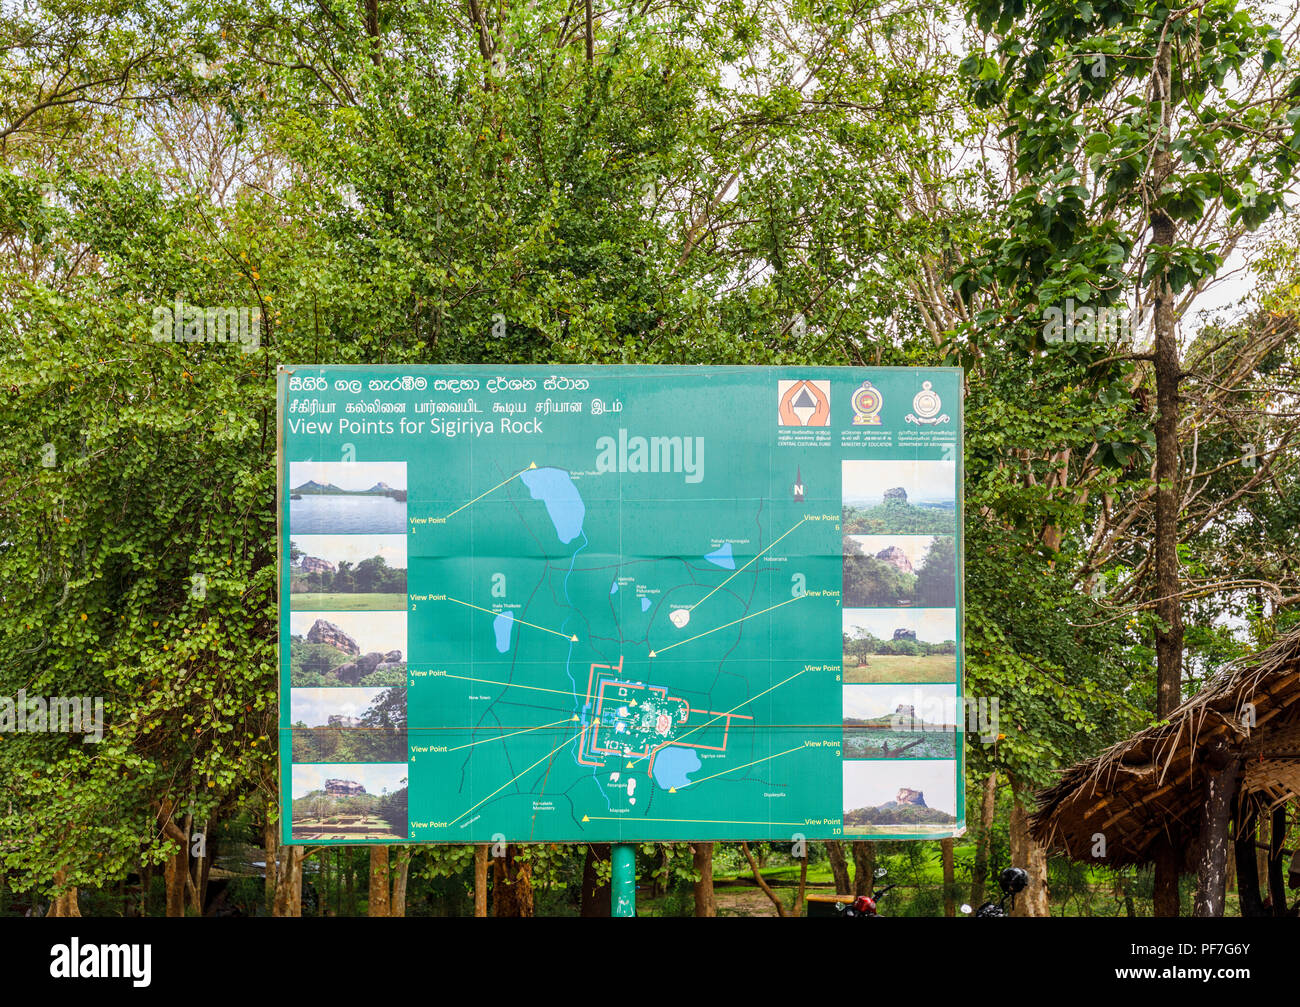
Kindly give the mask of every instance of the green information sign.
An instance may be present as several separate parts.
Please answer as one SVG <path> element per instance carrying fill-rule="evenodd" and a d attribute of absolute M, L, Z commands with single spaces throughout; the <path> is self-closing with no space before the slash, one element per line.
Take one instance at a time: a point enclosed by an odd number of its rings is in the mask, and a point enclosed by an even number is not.
<path fill-rule="evenodd" d="M 279 378 L 281 768 L 284 842 L 301 843 L 929 838 L 958 835 L 964 829 L 963 736 L 977 721 L 962 695 L 962 374 L 958 369 L 838 368 L 301 366 L 282 368 Z"/>

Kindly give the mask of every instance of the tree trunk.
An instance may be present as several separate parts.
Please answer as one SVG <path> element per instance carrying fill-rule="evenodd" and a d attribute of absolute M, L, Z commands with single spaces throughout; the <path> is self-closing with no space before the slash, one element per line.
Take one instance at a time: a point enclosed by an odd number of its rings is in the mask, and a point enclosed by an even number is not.
<path fill-rule="evenodd" d="M 163 836 L 177 845 L 176 849 L 165 862 L 164 874 L 166 898 L 166 917 L 183 917 L 185 913 L 185 898 L 187 885 L 192 886 L 189 861 L 189 816 L 185 818 L 186 826 L 183 832 L 173 820 L 174 804 L 170 799 L 165 799 L 159 809 L 157 819 Z"/>
<path fill-rule="evenodd" d="M 1241 917 L 1261 917 L 1267 915 L 1262 903 L 1260 891 L 1260 876 L 1256 854 L 1256 835 L 1258 819 L 1253 812 L 1242 813 L 1237 823 L 1234 848 L 1237 876 L 1237 888 Z"/>
<path fill-rule="evenodd" d="M 694 843 L 693 865 L 697 876 L 694 886 L 695 917 L 716 917 L 717 911 L 713 882 L 713 865 L 714 843 Z"/>
<path fill-rule="evenodd" d="M 953 918 L 956 914 L 955 889 L 955 867 L 954 840 L 950 838 L 940 840 L 943 875 L 945 917 Z"/>
<path fill-rule="evenodd" d="M 1156 917 L 1176 917 L 1180 915 L 1181 909 L 1179 885 L 1181 870 L 1181 857 L 1178 851 L 1174 849 L 1167 836 L 1163 836 L 1156 842 L 1154 872 L 1153 913 Z"/>
<path fill-rule="evenodd" d="M 264 890 L 265 911 L 267 915 L 273 915 L 275 907 L 276 885 L 276 867 L 278 856 L 279 845 L 277 828 L 268 809 L 264 822 L 263 838 L 264 844 L 264 863 L 265 867 Z"/>
<path fill-rule="evenodd" d="M 354 850 L 350 847 L 345 847 L 346 853 L 346 896 L 348 915 L 354 917 L 359 915 L 357 900 L 356 869 L 356 858 Z"/>
<path fill-rule="evenodd" d="M 390 915 L 394 917 L 406 917 L 406 900 L 410 869 L 413 852 L 412 848 L 408 846 L 402 846 L 397 849 L 396 863 L 392 886 L 392 894 L 390 904 Z"/>
<path fill-rule="evenodd" d="M 1268 859 L 1268 875 L 1272 916 L 1283 917 L 1288 915 L 1288 910 L 1284 874 L 1284 854 L 1283 850 L 1286 831 L 1286 806 L 1282 805 L 1274 809 L 1272 813 Z"/>
<path fill-rule="evenodd" d="M 806 854 L 801 858 L 800 874 L 800 878 L 792 915 L 796 917 L 802 917 L 804 913 L 804 904 L 806 893 L 806 887 L 808 864 L 808 858 Z"/>
<path fill-rule="evenodd" d="M 178 850 L 166 859 L 164 872 L 166 899 L 166 917 L 185 917 L 185 894 L 189 868 L 188 861 L 188 852 L 182 840 Z"/>
<path fill-rule="evenodd" d="M 610 917 L 612 909 L 611 897 L 611 883 L 609 879 L 601 880 L 598 865 L 602 863 L 609 863 L 611 855 L 611 844 L 588 844 L 585 857 L 580 900 L 580 917 L 597 918 Z"/>
<path fill-rule="evenodd" d="M 390 906 L 389 852 L 387 846 L 371 846 L 370 851 L 370 860 L 367 916 L 372 917 L 386 917 L 391 915 Z"/>
<path fill-rule="evenodd" d="M 490 847 L 486 844 L 475 845 L 474 858 L 474 917 L 483 918 L 487 917 L 488 891 L 488 872 Z"/>
<path fill-rule="evenodd" d="M 869 841 L 855 840 L 851 843 L 855 869 L 854 881 L 852 890 L 855 895 L 870 895 L 874 892 L 875 846 Z"/>
<path fill-rule="evenodd" d="M 977 840 L 972 879 L 971 904 L 975 909 L 984 901 L 992 836 L 992 830 L 996 809 L 997 781 L 997 772 L 995 768 L 989 772 L 984 782 L 981 807 L 980 832 Z"/>
<path fill-rule="evenodd" d="M 1156 478 L 1154 547 L 1157 680 L 1157 716 L 1164 720 L 1178 706 L 1180 698 L 1183 633 L 1178 547 L 1180 446 L 1177 437 L 1181 365 L 1176 335 L 1176 304 L 1167 273 L 1154 279 L 1154 361 L 1157 407 L 1155 423 Z M 1168 39 L 1157 50 L 1153 83 L 1154 99 L 1159 103 L 1162 133 L 1153 153 L 1148 187 L 1152 198 L 1162 191 L 1173 167 L 1169 148 L 1172 111 L 1172 49 Z M 1157 857 L 1155 867 L 1156 903 L 1166 909 L 1177 903 L 1179 865 L 1176 851 L 1170 850 Z M 1172 246 L 1175 238 L 1174 220 L 1159 208 L 1150 214 L 1153 245 Z"/>
<path fill-rule="evenodd" d="M 1194 905 L 1194 915 L 1198 917 L 1222 917 L 1225 895 L 1227 855 L 1229 840 L 1229 821 L 1241 766 L 1241 756 L 1235 753 L 1212 754 L 1206 775 L 1204 799 L 1199 838 L 1198 885 Z"/>
<path fill-rule="evenodd" d="M 207 905 L 207 894 L 211 865 L 217 854 L 217 843 L 211 821 L 205 827 L 203 833 L 203 856 L 197 860 L 195 866 L 197 898 L 197 915 L 203 916 Z"/>
<path fill-rule="evenodd" d="M 828 840 L 823 843 L 827 850 L 835 885 L 836 894 L 847 895 L 853 891 L 842 841 Z"/>
<path fill-rule="evenodd" d="M 140 871 L 141 886 L 138 913 L 141 918 L 148 917 L 151 911 L 150 891 L 153 874 L 152 867 L 142 865 Z M 270 902 L 266 907 L 269 913 Z"/>
<path fill-rule="evenodd" d="M 493 914 L 498 917 L 531 917 L 534 913 L 534 902 L 531 878 L 531 863 L 520 858 L 520 848 L 515 844 L 509 844 L 504 858 L 493 858 Z"/>
<path fill-rule="evenodd" d="M 301 916 L 301 897 L 303 848 L 299 846 L 282 846 L 280 850 L 279 867 L 276 872 L 276 885 L 273 914 L 278 917 L 294 917 Z"/>
<path fill-rule="evenodd" d="M 1030 880 L 1025 890 L 1016 896 L 1013 917 L 1045 917 L 1050 915 L 1047 887 L 1046 853 L 1043 847 L 1033 840 L 1029 830 L 1028 811 L 1024 801 L 1027 788 L 1014 777 L 1010 777 L 1013 799 L 1010 823 L 1010 853 L 1013 864 L 1024 868 Z"/>
<path fill-rule="evenodd" d="M 762 876 L 759 865 L 746 841 L 741 843 L 742 850 L 751 868 L 755 882 L 773 904 L 779 918 L 787 915 L 784 907 L 780 899 L 774 892 Z"/>
<path fill-rule="evenodd" d="M 54 874 L 54 894 L 49 908 L 46 917 L 81 917 L 78 901 L 78 890 L 76 886 L 66 886 L 66 870 L 60 869 Z"/>

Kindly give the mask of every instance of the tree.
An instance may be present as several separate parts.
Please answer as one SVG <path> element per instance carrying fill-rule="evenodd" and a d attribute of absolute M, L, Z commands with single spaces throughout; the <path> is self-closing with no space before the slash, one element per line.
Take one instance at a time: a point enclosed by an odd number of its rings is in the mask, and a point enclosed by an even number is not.
<path fill-rule="evenodd" d="M 1166 716 L 1181 700 L 1183 647 L 1183 584 L 1178 556 L 1188 467 L 1179 438 L 1183 374 L 1178 319 L 1221 266 L 1227 253 L 1276 209 L 1300 159 L 1294 115 L 1300 80 L 1283 57 L 1283 39 L 1233 0 L 1171 8 L 1158 4 L 1039 4 L 1030 9 L 997 0 L 978 0 L 967 7 L 983 32 L 998 28 L 984 52 L 974 52 L 961 63 L 976 103 L 1005 115 L 1006 134 L 1019 140 L 1010 156 L 1020 185 L 1007 207 L 1007 229 L 959 277 L 963 294 L 996 288 L 997 294 L 971 324 L 1010 326 L 1023 352 L 1033 353 L 1047 341 L 1099 374 L 1127 375 L 1117 390 L 1127 398 L 1154 386 L 1150 476 L 1128 519 L 1149 521 L 1150 547 L 1140 575 L 1154 619 L 1157 716 Z M 1119 346 L 1097 326 L 1118 304 L 1150 318 L 1149 349 Z M 1175 914 L 1177 879 L 1173 850 L 1158 858 L 1157 911 Z M 1081 324 L 1035 326 L 1033 319 L 1072 316 L 1076 302 L 1086 310 Z M 1125 462 L 1132 454 L 1111 443 L 1089 457 Z"/>

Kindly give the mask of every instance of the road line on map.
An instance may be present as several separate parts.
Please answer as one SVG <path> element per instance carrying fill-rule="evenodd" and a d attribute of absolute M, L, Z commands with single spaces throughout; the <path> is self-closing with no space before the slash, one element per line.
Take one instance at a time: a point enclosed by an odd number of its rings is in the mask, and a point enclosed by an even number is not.
<path fill-rule="evenodd" d="M 445 600 L 489 614 L 499 617 L 509 611 L 513 622 L 517 623 L 555 635 L 572 642 L 577 642 L 579 639 L 577 635 L 563 633 L 524 620 L 514 615 L 512 610 L 506 610 L 502 612 L 498 612 L 457 599 L 447 595 Z"/>
<path fill-rule="evenodd" d="M 446 749 L 447 753 L 494 741 L 498 741 L 521 734 L 528 733 L 554 727 L 573 722 L 578 719 L 576 714 L 550 724 L 531 727 L 515 731 L 511 733 L 478 740 L 467 744 Z"/>
<path fill-rule="evenodd" d="M 505 681 L 483 679 L 475 677 L 455 675 L 448 673 L 441 677 L 510 687 L 541 691 L 563 695 L 572 698 L 573 694 L 572 690 L 562 690 L 540 687 Z"/>
<path fill-rule="evenodd" d="M 808 520 L 806 516 L 749 560 L 746 564 L 736 571 L 699 601 L 687 607 L 688 611 L 692 611 L 751 565 L 759 558 Z"/>
<path fill-rule="evenodd" d="M 807 669 L 804 669 L 774 685 L 753 697 L 745 700 L 738 704 L 730 710 L 720 714 L 673 740 L 670 744 L 679 744 L 687 737 L 709 726 L 716 721 L 725 717 L 730 717 L 737 710 L 745 705 L 758 699 L 801 675 L 805 674 Z M 630 762 L 628 767 L 632 767 L 634 763 Z"/>
<path fill-rule="evenodd" d="M 744 768 L 777 758 L 795 751 L 801 750 L 808 746 L 800 744 L 800 746 L 760 759 L 698 779 L 689 781 L 685 786 L 692 786 Z M 673 790 L 679 790 L 684 788 L 670 788 Z"/>
<path fill-rule="evenodd" d="M 673 643 L 661 648 L 657 651 L 651 650 L 648 655 L 652 658 L 670 649 L 680 646 L 752 618 L 759 616 L 783 606 L 800 600 L 808 595 L 799 595 L 759 611 L 745 615 L 738 619 L 695 635 L 689 638 Z"/>
<path fill-rule="evenodd" d="M 631 816 L 590 816 L 584 815 L 581 821 L 607 821 L 660 822 L 694 824 L 721 824 L 783 826 L 805 826 L 807 822 L 738 821 L 734 820 L 651 818 L 643 818 Z"/>
<path fill-rule="evenodd" d="M 501 791 L 515 782 L 521 777 L 531 771 L 547 759 L 554 755 L 570 743 L 578 738 L 578 734 L 567 739 L 528 767 L 513 777 L 500 787 L 448 823 L 449 827 L 470 814 Z"/>

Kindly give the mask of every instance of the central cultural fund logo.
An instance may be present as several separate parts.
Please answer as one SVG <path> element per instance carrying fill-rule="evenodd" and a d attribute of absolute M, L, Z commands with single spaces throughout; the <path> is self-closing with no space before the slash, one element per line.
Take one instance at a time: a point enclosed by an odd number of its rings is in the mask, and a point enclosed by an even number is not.
<path fill-rule="evenodd" d="M 830 380 L 791 380 L 778 382 L 779 410 L 779 426 L 828 426 L 830 421 Z"/>
<path fill-rule="evenodd" d="M 851 401 L 854 413 L 853 425 L 881 425 L 880 413 L 883 403 L 880 391 L 874 387 L 870 381 L 864 381 L 860 387 L 854 392 Z"/>
<path fill-rule="evenodd" d="M 905 418 L 907 422 L 922 425 L 933 425 L 950 422 L 949 414 L 940 414 L 942 403 L 940 396 L 933 390 L 931 381 L 924 381 L 920 392 L 915 395 L 913 401 L 913 413 L 909 413 Z"/>

